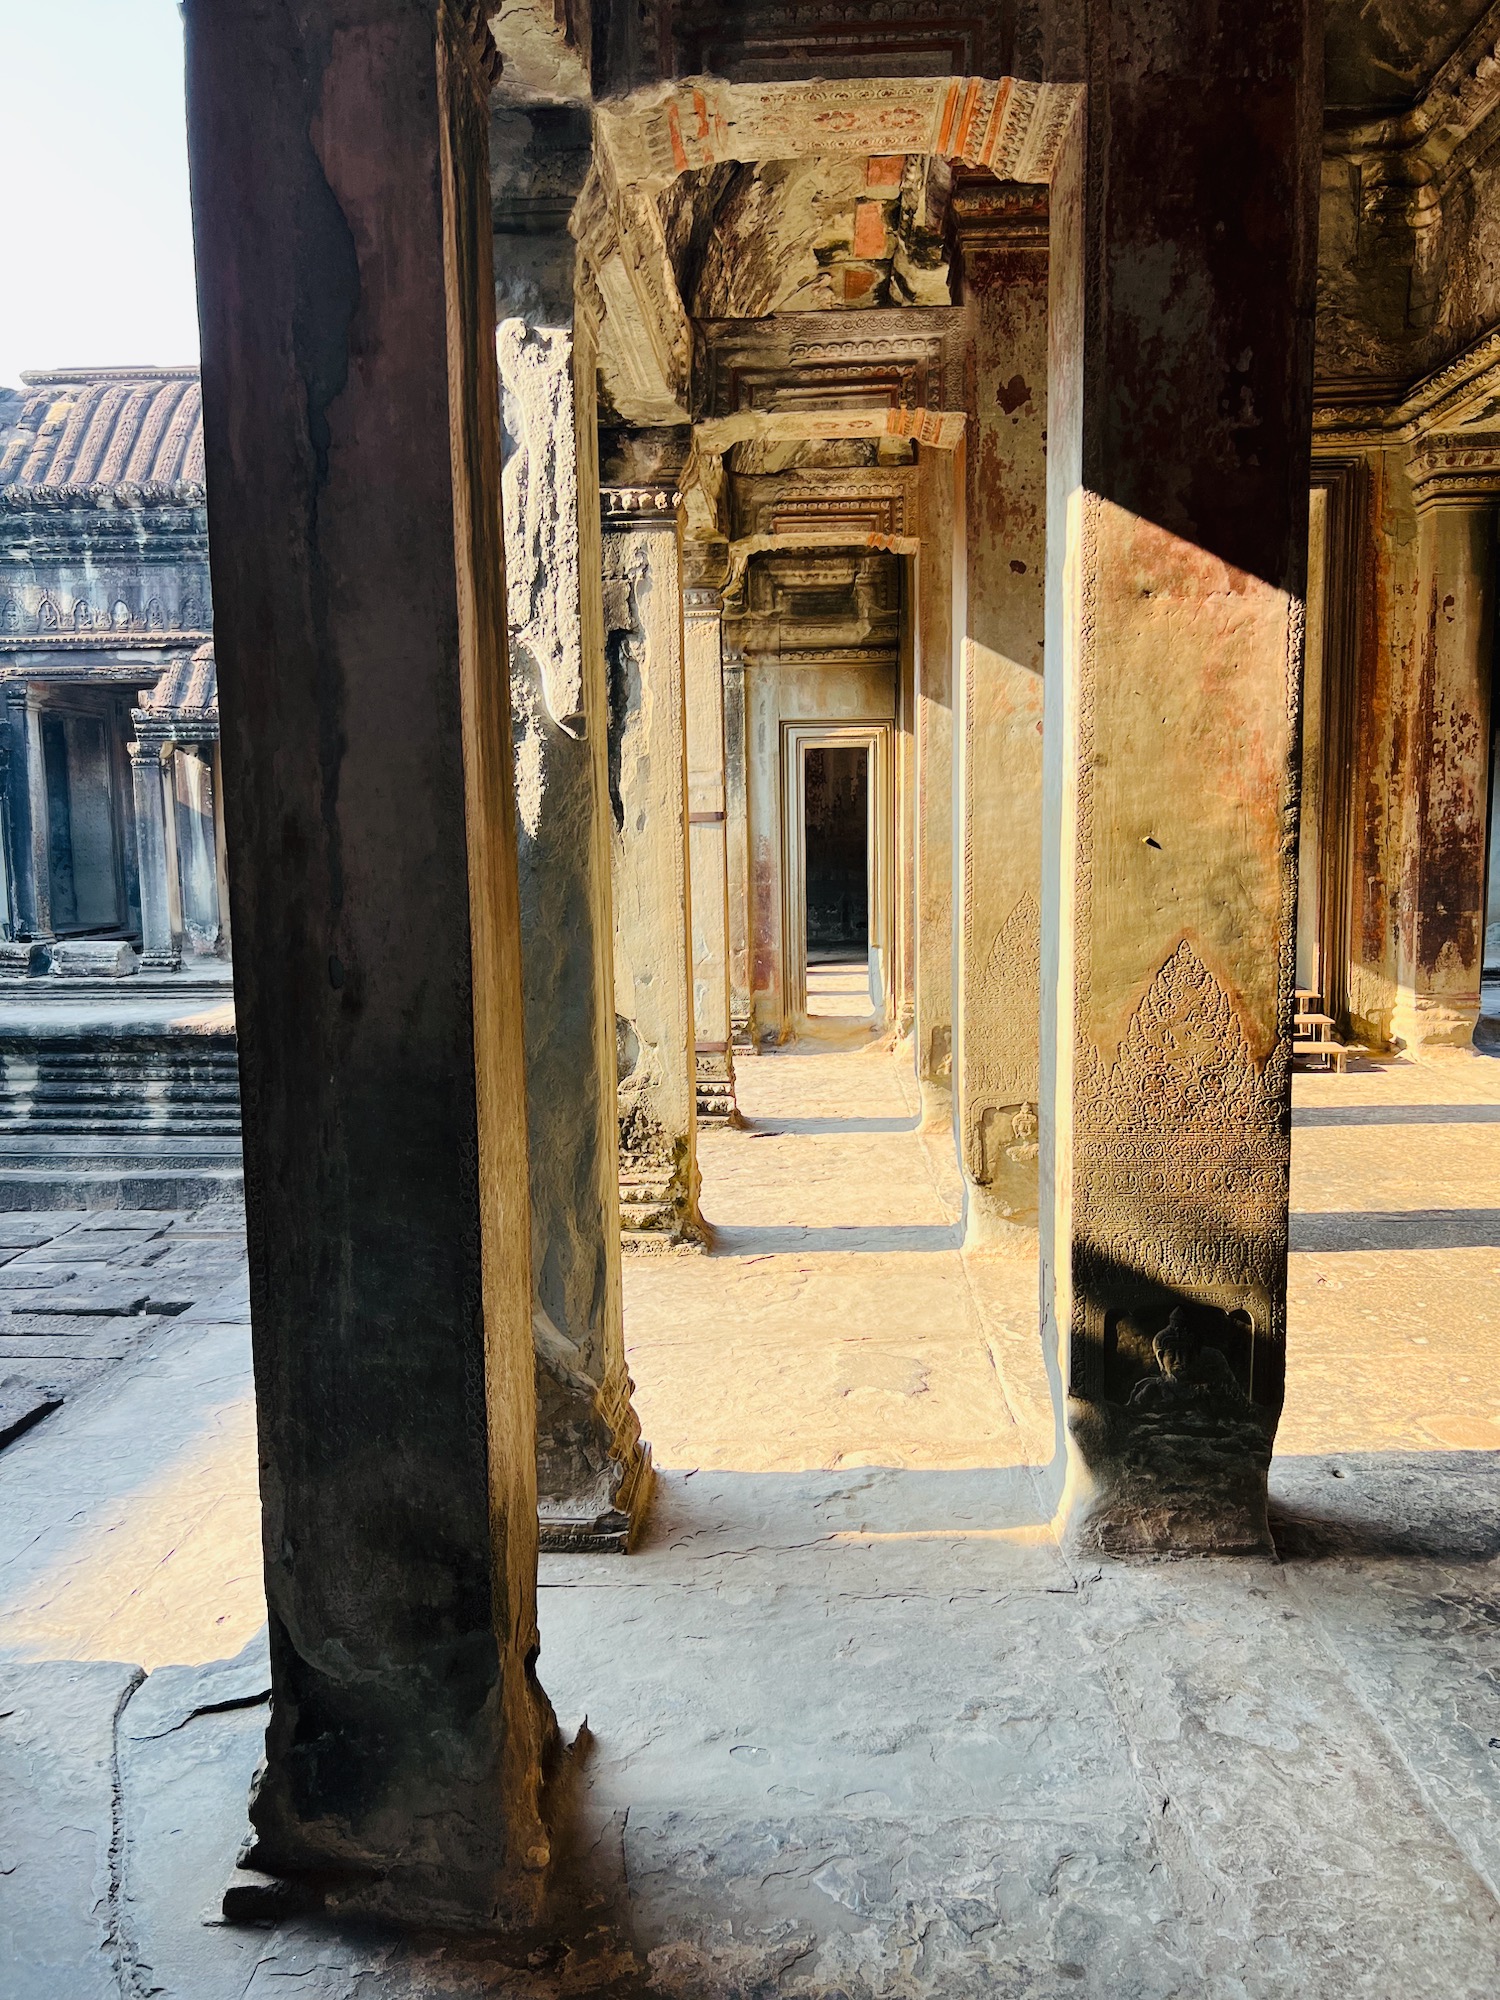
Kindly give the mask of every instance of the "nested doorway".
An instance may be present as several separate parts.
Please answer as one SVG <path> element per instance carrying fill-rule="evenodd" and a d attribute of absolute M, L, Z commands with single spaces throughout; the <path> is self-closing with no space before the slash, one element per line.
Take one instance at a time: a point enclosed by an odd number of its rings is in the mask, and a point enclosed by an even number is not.
<path fill-rule="evenodd" d="M 893 922 L 891 723 L 876 720 L 839 723 L 785 722 L 782 726 L 783 981 L 785 1014 L 795 1033 L 824 1018 L 885 1027 L 890 1012 L 889 967 Z"/>

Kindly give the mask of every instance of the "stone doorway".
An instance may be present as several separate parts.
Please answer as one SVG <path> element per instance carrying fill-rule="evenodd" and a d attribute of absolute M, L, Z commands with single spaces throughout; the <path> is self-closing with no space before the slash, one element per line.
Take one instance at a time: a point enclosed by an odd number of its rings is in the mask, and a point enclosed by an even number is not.
<path fill-rule="evenodd" d="M 891 1013 L 889 954 L 894 930 L 892 789 L 890 779 L 890 722 L 862 721 L 834 724 L 783 724 L 783 843 L 785 1011 L 795 1033 L 806 1034 L 829 1020 L 883 1030 Z"/>

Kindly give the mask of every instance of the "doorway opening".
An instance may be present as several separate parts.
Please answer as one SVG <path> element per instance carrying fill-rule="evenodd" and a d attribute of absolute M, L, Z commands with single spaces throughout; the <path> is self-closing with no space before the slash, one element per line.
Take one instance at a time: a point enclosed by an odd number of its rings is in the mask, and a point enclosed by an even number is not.
<path fill-rule="evenodd" d="M 868 1015 L 873 1003 L 869 975 L 870 786 L 868 746 L 810 746 L 806 752 L 803 807 L 804 820 L 806 1011 L 811 1016 L 856 1017 Z"/>
<path fill-rule="evenodd" d="M 893 930 L 891 844 L 890 722 L 783 724 L 784 776 L 782 953 L 786 1017 L 794 1033 L 806 1032 L 811 1022 L 882 1029 L 888 1012 L 888 943 Z"/>

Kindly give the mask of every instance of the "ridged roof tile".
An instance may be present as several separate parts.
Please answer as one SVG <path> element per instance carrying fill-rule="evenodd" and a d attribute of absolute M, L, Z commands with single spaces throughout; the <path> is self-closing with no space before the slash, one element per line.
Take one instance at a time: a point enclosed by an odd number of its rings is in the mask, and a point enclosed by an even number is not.
<path fill-rule="evenodd" d="M 18 413 L 13 398 L 0 412 L 0 489 L 53 490 L 129 486 L 201 486 L 204 477 L 201 396 L 195 369 L 82 369 L 22 374 L 24 389 Z"/>

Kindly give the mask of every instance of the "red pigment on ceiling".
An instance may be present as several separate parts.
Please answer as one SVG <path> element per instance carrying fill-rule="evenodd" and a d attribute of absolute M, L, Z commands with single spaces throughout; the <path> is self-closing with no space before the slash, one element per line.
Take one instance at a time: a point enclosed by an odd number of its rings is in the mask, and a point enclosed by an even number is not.
<path fill-rule="evenodd" d="M 886 223 L 882 205 L 874 202 L 861 202 L 856 205 L 853 244 L 854 255 L 862 257 L 878 257 L 884 254 L 886 243 Z"/>

